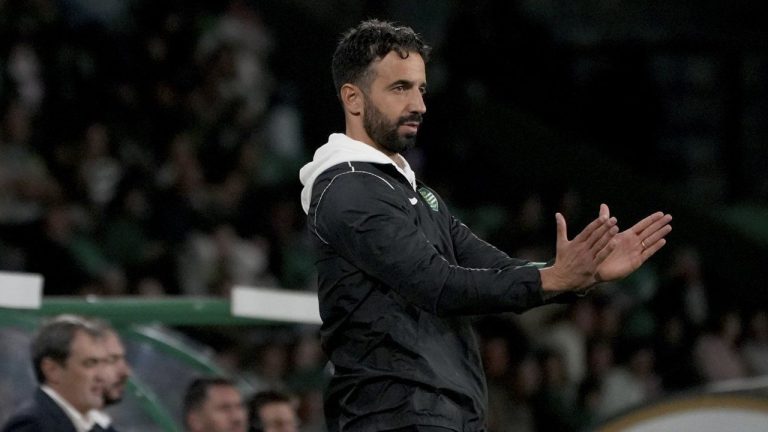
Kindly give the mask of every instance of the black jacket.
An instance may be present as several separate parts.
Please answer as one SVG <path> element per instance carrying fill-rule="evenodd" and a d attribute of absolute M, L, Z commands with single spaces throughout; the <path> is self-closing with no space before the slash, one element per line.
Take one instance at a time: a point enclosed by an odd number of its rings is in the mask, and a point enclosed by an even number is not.
<path fill-rule="evenodd" d="M 56 403 L 56 402 L 41 389 L 38 388 L 35 392 L 32 400 L 11 417 L 2 428 L 2 432 L 75 432 L 76 429 L 67 415 Z"/>
<path fill-rule="evenodd" d="M 479 351 L 470 321 L 472 315 L 511 311 L 520 312 L 543 303 L 539 270 L 530 263 L 512 258 L 480 239 L 450 214 L 444 202 L 431 190 L 419 182 L 415 189 L 395 165 L 383 163 L 344 162 L 321 171 L 309 185 L 308 225 L 317 242 L 319 256 L 317 261 L 322 344 L 335 370 L 325 397 L 329 431 L 377 431 L 417 424 L 439 426 L 458 431 L 484 431 L 486 387 Z"/>

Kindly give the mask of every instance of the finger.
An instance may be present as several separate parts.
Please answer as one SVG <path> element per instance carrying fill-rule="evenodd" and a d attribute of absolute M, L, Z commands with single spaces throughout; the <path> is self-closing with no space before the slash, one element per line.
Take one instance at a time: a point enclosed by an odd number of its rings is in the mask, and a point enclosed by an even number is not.
<path fill-rule="evenodd" d="M 601 217 L 605 217 L 607 220 L 610 216 L 610 212 L 609 209 L 607 205 L 603 203 L 603 204 L 600 205 L 599 216 Z"/>
<path fill-rule="evenodd" d="M 653 222 L 639 233 L 637 234 L 642 238 L 646 238 L 650 236 L 664 227 L 667 226 L 672 219 L 672 215 L 664 215 L 657 220 Z"/>
<path fill-rule="evenodd" d="M 598 257 L 600 252 L 606 248 L 606 246 L 612 243 L 611 241 L 616 234 L 617 234 L 619 230 L 618 226 L 613 225 L 606 231 L 604 235 L 599 238 L 592 246 L 591 249 L 594 257 Z"/>
<path fill-rule="evenodd" d="M 596 253 L 595 258 L 598 265 L 608 257 L 613 251 L 616 247 L 616 242 L 610 240 L 605 246 Z"/>
<path fill-rule="evenodd" d="M 561 213 L 555 213 L 556 220 L 557 238 L 556 240 L 558 245 L 564 244 L 568 242 L 567 235 L 567 227 L 565 219 Z"/>
<path fill-rule="evenodd" d="M 649 226 L 658 220 L 664 217 L 664 213 L 660 212 L 656 212 L 646 217 L 634 225 L 631 229 L 634 232 L 639 235 L 641 233 Z"/>
<path fill-rule="evenodd" d="M 666 244 L 666 239 L 661 239 L 650 245 L 645 249 L 641 253 L 641 258 L 643 262 L 652 256 Z"/>
<path fill-rule="evenodd" d="M 585 241 L 590 238 L 590 237 L 594 231 L 601 228 L 609 219 L 602 216 L 600 216 L 594 220 L 583 229 L 577 236 L 573 238 L 573 241 Z"/>
<path fill-rule="evenodd" d="M 611 234 L 612 229 L 616 226 L 616 218 L 611 218 L 604 223 L 604 224 L 593 231 L 586 241 L 586 245 L 590 248 L 595 248 L 597 243 L 603 240 L 607 235 L 609 240 L 615 233 Z M 598 249 L 602 247 L 603 246 L 599 246 Z M 605 242 L 603 242 L 604 247 Z"/>
<path fill-rule="evenodd" d="M 649 235 L 643 239 L 643 243 L 647 246 L 651 245 L 656 242 L 663 238 L 672 231 L 672 225 L 664 225 L 659 229 Z"/>

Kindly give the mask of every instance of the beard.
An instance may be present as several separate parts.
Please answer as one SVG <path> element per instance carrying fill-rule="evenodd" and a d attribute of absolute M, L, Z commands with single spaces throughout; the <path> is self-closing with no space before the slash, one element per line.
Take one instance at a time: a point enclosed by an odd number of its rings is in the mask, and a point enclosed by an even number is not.
<path fill-rule="evenodd" d="M 409 115 L 400 117 L 395 121 L 390 121 L 375 105 L 367 96 L 364 96 L 365 104 L 363 119 L 363 125 L 364 129 L 368 135 L 374 142 L 388 151 L 396 153 L 402 153 L 414 147 L 416 142 L 416 133 L 407 133 L 401 135 L 398 131 L 399 126 L 408 122 L 422 122 L 422 114 L 417 112 Z"/>
<path fill-rule="evenodd" d="M 103 395 L 104 401 L 104 406 L 110 406 L 116 404 L 122 400 L 124 395 L 127 378 L 115 384 L 109 388 L 105 390 Z"/>

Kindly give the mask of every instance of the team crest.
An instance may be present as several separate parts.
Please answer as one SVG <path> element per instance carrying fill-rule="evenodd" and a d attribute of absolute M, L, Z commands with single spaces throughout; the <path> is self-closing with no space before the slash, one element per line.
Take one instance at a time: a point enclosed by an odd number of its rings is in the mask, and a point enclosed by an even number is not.
<path fill-rule="evenodd" d="M 439 209 L 438 205 L 438 201 L 435 195 L 427 188 L 422 187 L 417 190 L 433 211 L 437 212 Z"/>

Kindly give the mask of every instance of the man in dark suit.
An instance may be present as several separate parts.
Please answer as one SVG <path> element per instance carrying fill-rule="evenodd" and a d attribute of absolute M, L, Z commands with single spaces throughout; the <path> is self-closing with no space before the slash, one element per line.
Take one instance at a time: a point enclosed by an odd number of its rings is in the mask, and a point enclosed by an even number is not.
<path fill-rule="evenodd" d="M 1 432 L 90 432 L 97 426 L 93 413 L 104 405 L 104 398 L 106 351 L 103 341 L 103 333 L 98 327 L 88 320 L 72 315 L 61 315 L 50 320 L 43 324 L 33 340 L 31 349 L 34 371 L 40 385 L 32 399 L 10 418 L 3 428 Z"/>

